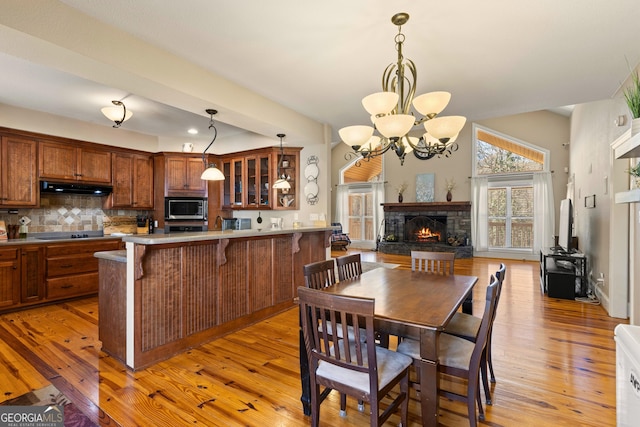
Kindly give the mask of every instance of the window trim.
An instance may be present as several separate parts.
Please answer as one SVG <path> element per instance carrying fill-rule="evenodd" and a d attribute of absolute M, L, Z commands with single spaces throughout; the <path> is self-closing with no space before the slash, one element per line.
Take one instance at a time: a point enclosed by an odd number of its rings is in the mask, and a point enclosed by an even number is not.
<path fill-rule="evenodd" d="M 492 177 L 507 177 L 524 174 L 531 174 L 535 173 L 534 171 L 518 172 L 500 174 L 478 175 L 477 170 L 477 159 L 478 151 L 477 147 L 478 139 L 478 130 L 494 136 L 522 145 L 528 149 L 537 151 L 542 153 L 544 158 L 542 171 L 546 172 L 550 170 L 550 150 L 535 145 L 511 136 L 499 132 L 473 122 L 472 127 L 472 177 L 483 176 L 488 176 L 490 181 Z"/>

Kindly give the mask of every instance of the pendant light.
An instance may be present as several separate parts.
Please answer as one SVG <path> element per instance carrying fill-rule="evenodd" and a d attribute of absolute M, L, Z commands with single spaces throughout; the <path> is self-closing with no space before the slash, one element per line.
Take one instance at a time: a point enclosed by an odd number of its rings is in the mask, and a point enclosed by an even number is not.
<path fill-rule="evenodd" d="M 278 178 L 273 185 L 272 188 L 277 189 L 290 189 L 291 187 L 284 174 L 281 174 L 281 167 L 283 160 L 284 155 L 282 139 L 287 135 L 283 134 L 277 134 L 277 137 L 280 138 L 280 156 L 278 166 L 277 168 Z"/>

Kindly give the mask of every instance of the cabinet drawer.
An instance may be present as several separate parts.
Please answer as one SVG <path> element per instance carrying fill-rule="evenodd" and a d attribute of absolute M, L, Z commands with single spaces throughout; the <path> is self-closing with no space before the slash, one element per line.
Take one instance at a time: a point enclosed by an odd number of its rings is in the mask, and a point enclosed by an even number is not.
<path fill-rule="evenodd" d="M 0 261 L 13 260 L 17 259 L 18 252 L 18 248 L 11 248 L 9 249 L 0 249 Z"/>
<path fill-rule="evenodd" d="M 70 257 L 47 258 L 46 265 L 47 277 L 51 277 L 89 272 L 98 272 L 98 259 L 92 256 L 81 255 L 83 256 Z"/>
<path fill-rule="evenodd" d="M 90 294 L 98 292 L 98 273 L 82 274 L 71 276 L 49 279 L 46 280 L 47 296 L 48 299 L 54 299 L 65 298 Z"/>
<path fill-rule="evenodd" d="M 94 252 L 115 250 L 119 249 L 120 244 L 120 240 L 116 239 L 113 240 L 96 242 L 68 243 L 53 244 L 47 246 L 47 257 L 59 257 L 67 255 L 71 255 L 88 254 L 93 256 Z"/>

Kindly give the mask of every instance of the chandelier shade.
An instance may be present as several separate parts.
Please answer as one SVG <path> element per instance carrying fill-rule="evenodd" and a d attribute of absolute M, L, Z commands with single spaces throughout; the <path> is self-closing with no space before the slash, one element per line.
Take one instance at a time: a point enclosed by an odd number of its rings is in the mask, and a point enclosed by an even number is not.
<path fill-rule="evenodd" d="M 398 114 L 394 115 L 388 115 L 377 118 L 375 122 L 376 128 L 385 138 L 400 138 L 408 133 L 411 128 L 413 127 L 415 119 L 412 115 L 402 114 Z"/>
<path fill-rule="evenodd" d="M 427 132 L 435 138 L 439 140 L 446 139 L 450 139 L 458 135 L 466 122 L 466 118 L 461 116 L 449 116 L 447 117 L 438 117 L 424 123 L 424 126 Z"/>
<path fill-rule="evenodd" d="M 398 27 L 398 33 L 395 38 L 397 61 L 389 64 L 383 72 L 382 81 L 382 91 L 371 94 L 362 99 L 362 105 L 370 117 L 373 127 L 357 125 L 345 127 L 339 130 L 341 140 L 354 150 L 344 155 L 347 160 L 356 157 L 356 167 L 360 160 L 370 160 L 389 151 L 395 152 L 403 165 L 407 153 L 413 152 L 416 158 L 424 160 L 443 155 L 447 157 L 457 150 L 458 146 L 455 141 L 467 120 L 461 116 L 438 116 L 448 105 L 451 99 L 451 93 L 444 91 L 435 91 L 415 96 L 417 80 L 417 69 L 412 60 L 404 58 L 403 49 L 405 38 L 401 28 L 409 19 L 408 13 L 397 13 L 391 19 L 392 23 Z M 420 137 L 410 136 L 414 131 L 414 127 L 423 124 L 427 132 Z"/>
<path fill-rule="evenodd" d="M 372 136 L 374 131 L 374 128 L 370 126 L 358 125 L 343 128 L 339 130 L 339 134 L 343 142 L 350 146 L 361 146 L 367 142 Z"/>
<path fill-rule="evenodd" d="M 426 117 L 433 116 L 433 117 L 445 109 L 450 100 L 451 96 L 450 92 L 441 91 L 437 92 L 432 92 L 424 94 L 414 98 L 413 103 L 414 108 L 421 114 Z"/>
<path fill-rule="evenodd" d="M 390 113 L 397 105 L 399 97 L 398 93 L 390 92 L 379 92 L 367 96 L 362 99 L 362 105 L 369 114 L 373 116 L 385 115 Z"/>

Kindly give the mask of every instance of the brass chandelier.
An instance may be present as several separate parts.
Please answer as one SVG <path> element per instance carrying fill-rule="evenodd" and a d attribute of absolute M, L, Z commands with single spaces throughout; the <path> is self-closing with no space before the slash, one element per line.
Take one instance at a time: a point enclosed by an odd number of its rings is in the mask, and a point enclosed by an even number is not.
<path fill-rule="evenodd" d="M 457 150 L 458 146 L 455 142 L 466 121 L 464 116 L 450 116 L 436 117 L 449 103 L 452 94 L 442 91 L 426 93 L 415 97 L 417 74 L 416 66 L 412 60 L 404 58 L 402 49 L 405 37 L 400 28 L 410 19 L 408 13 L 397 13 L 391 19 L 392 23 L 398 27 L 398 33 L 395 38 L 398 61 L 387 66 L 382 77 L 382 91 L 366 96 L 362 101 L 363 106 L 370 115 L 373 126 L 351 126 L 340 129 L 339 134 L 343 142 L 352 148 L 353 152 L 347 153 L 346 160 L 360 155 L 366 161 L 384 154 L 390 150 L 396 153 L 402 165 L 407 153 L 412 151 L 418 159 L 425 160 L 438 156 L 447 157 Z M 413 127 L 423 124 L 426 131 L 421 137 L 408 136 Z M 419 114 L 417 119 L 409 109 L 412 105 Z M 376 129 L 380 135 L 373 135 Z"/>

